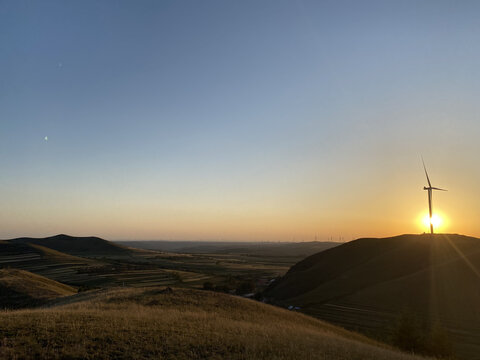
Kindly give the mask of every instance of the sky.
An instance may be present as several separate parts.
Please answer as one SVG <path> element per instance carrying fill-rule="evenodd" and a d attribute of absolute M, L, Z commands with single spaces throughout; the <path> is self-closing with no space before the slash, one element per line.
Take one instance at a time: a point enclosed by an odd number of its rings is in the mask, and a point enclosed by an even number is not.
<path fill-rule="evenodd" d="M 133 239 L 272 241 L 351 240 L 360 237 L 376 237 L 428 231 L 420 219 L 428 212 L 426 182 L 421 159 L 423 155 L 433 185 L 450 190 L 434 193 L 434 211 L 444 219 L 439 231 L 480 236 L 480 165 L 480 100 L 480 3 L 476 1 L 309 1 L 305 0 L 239 1 L 46 1 L 0 0 L 0 238 L 59 234 L 94 235 L 113 240 Z"/>

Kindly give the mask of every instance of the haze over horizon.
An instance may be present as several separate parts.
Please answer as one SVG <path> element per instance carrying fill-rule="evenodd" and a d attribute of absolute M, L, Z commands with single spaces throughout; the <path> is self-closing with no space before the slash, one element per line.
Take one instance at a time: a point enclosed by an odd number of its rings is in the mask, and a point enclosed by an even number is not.
<path fill-rule="evenodd" d="M 303 241 L 382 236 L 429 231 L 420 221 L 427 210 L 426 182 L 420 156 L 424 157 L 432 184 L 450 191 L 433 195 L 434 209 L 446 220 L 439 231 L 479 236 L 480 167 L 475 166 L 480 149 L 479 95 L 480 3 L 444 1 L 307 1 L 177 2 L 17 1 L 0 1 L 0 66 L 3 75 L 0 84 L 0 239 L 28 236 L 42 237 L 56 234 L 93 235 L 108 239 L 189 239 Z"/>

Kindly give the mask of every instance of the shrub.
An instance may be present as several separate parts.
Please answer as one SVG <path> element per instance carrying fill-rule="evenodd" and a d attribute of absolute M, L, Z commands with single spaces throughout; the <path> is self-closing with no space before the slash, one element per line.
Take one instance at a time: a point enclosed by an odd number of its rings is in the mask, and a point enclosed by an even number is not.
<path fill-rule="evenodd" d="M 412 314 L 407 312 L 401 314 L 396 326 L 393 332 L 393 344 L 399 348 L 406 351 L 418 353 L 425 351 L 424 345 L 425 341 L 420 326 L 418 319 Z"/>
<path fill-rule="evenodd" d="M 236 294 L 238 295 L 250 293 L 253 293 L 255 289 L 255 285 L 253 281 L 249 280 L 250 281 L 244 281 L 239 284 L 236 289 Z"/>
<path fill-rule="evenodd" d="M 206 281 L 208 282 L 204 282 L 203 287 L 204 291 L 205 290 L 213 291 L 214 289 L 214 284 L 212 282 Z"/>
<path fill-rule="evenodd" d="M 255 293 L 254 298 L 254 299 L 258 301 L 262 301 L 263 299 L 263 294 L 264 296 L 263 292 L 259 291 Z"/>
<path fill-rule="evenodd" d="M 403 350 L 410 352 L 433 356 L 437 358 L 453 358 L 453 347 L 446 329 L 438 322 L 434 323 L 431 327 L 421 325 L 417 318 L 414 314 L 405 312 L 401 314 L 393 333 L 393 344 Z"/>
<path fill-rule="evenodd" d="M 227 285 L 217 285 L 214 290 L 218 292 L 230 293 L 228 292 L 230 292 L 230 287 Z"/>
<path fill-rule="evenodd" d="M 443 326 L 437 321 L 432 327 L 430 331 L 426 346 L 428 354 L 434 356 L 438 358 L 449 358 L 453 357 L 453 346 L 450 340 L 449 334 Z"/>

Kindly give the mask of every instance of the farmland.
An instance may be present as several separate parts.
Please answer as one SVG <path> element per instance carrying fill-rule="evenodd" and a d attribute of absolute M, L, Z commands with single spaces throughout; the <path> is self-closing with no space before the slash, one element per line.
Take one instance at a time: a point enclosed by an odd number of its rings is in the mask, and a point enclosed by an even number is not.
<path fill-rule="evenodd" d="M 262 290 L 273 279 L 285 274 L 288 268 L 309 254 L 338 244 L 321 242 L 280 244 L 276 243 L 223 243 L 207 242 L 196 244 L 189 242 L 150 242 L 146 243 L 138 242 L 144 248 L 134 247 L 135 242 L 121 242 L 115 243 L 94 237 L 77 238 L 65 235 L 58 235 L 44 239 L 22 238 L 5 241 L 0 241 L 0 267 L 6 267 L 22 269 L 84 290 L 88 289 L 123 286 L 132 287 L 157 286 L 175 286 L 191 288 L 201 288 L 206 281 L 221 287 L 223 291 L 234 290 L 241 281 L 253 282 L 257 290 Z M 158 249 L 164 249 L 167 245 L 173 252 L 166 252 Z M 178 251 L 191 251 L 191 253 L 183 253 Z"/>

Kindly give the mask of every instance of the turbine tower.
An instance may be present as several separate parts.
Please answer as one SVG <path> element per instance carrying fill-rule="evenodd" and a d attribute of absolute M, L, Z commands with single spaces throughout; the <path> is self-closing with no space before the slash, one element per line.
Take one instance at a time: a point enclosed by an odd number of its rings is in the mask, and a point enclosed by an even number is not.
<path fill-rule="evenodd" d="M 433 190 L 446 191 L 448 191 L 440 188 L 432 187 L 425 165 L 425 164 L 422 157 L 422 161 L 426 176 L 428 184 L 428 188 L 425 185 L 423 189 L 428 191 L 428 197 L 429 211 L 430 229 L 432 235 L 434 232 L 432 220 L 432 196 Z"/>

